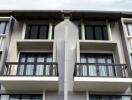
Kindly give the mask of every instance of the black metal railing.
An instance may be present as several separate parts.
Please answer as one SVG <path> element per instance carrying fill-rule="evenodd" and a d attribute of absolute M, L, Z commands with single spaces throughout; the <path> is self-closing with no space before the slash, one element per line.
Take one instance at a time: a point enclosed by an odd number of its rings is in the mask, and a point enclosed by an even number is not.
<path fill-rule="evenodd" d="M 35 62 L 37 63 L 33 62 L 6 62 L 4 71 L 2 75 L 5 76 L 58 76 L 58 64 L 55 62 Z"/>
<path fill-rule="evenodd" d="M 97 63 L 75 63 L 74 76 L 79 77 L 119 77 L 124 78 L 128 77 L 127 69 L 127 65 L 125 64 L 113 64 Z"/>

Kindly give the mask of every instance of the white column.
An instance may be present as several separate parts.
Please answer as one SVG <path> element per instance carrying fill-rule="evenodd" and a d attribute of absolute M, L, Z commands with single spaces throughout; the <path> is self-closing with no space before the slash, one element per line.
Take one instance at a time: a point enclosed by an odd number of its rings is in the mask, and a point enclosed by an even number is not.
<path fill-rule="evenodd" d="M 51 23 L 49 23 L 49 30 L 48 39 L 51 40 L 52 38 L 52 36 L 53 32 L 52 34 L 53 24 Z"/>
<path fill-rule="evenodd" d="M 86 91 L 86 100 L 89 100 L 89 93 L 90 92 Z"/>
<path fill-rule="evenodd" d="M 108 36 L 109 40 L 112 40 L 112 34 L 110 24 L 108 20 L 106 20 L 107 29 L 108 33 Z"/>
<path fill-rule="evenodd" d="M 65 69 L 64 80 L 64 100 L 68 100 L 68 85 L 67 81 L 68 83 L 67 77 L 68 69 L 67 64 L 68 66 L 68 56 L 67 56 L 69 52 L 67 51 L 69 50 L 66 50 L 65 51 L 65 67 L 64 71 Z M 65 26 L 65 45 L 66 49 L 67 49 L 68 45 L 68 35 L 67 37 L 68 33 L 68 26 Z M 67 21 L 69 21 L 69 18 L 64 19 Z"/>
<path fill-rule="evenodd" d="M 22 34 L 22 39 L 24 39 L 26 30 L 26 22 L 23 23 Z"/>
<path fill-rule="evenodd" d="M 84 23 L 81 23 L 81 30 L 82 40 L 85 40 L 85 28 Z"/>
<path fill-rule="evenodd" d="M 42 100 L 45 100 L 45 90 L 43 90 L 43 95 Z"/>

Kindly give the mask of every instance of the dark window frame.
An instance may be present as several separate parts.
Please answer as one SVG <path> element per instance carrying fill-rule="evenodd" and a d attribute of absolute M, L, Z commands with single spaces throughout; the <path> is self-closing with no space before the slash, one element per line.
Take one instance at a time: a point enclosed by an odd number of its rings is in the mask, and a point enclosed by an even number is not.
<path fill-rule="evenodd" d="M 26 27 L 24 39 L 48 39 L 49 31 L 49 24 L 26 24 Z M 34 26 L 38 27 L 37 34 L 37 38 L 31 38 L 31 30 L 33 26 L 34 28 Z M 42 38 L 39 37 L 40 33 L 40 27 L 46 27 L 47 28 L 46 33 L 46 37 Z M 29 28 L 29 33 L 27 33 L 27 28 Z M 27 34 L 27 38 L 26 36 Z"/>
<path fill-rule="evenodd" d="M 105 25 L 85 25 L 85 36 L 85 40 L 109 40 L 109 34 L 108 36 L 107 26 Z M 87 36 L 86 30 L 88 29 L 86 29 L 87 27 L 91 27 L 93 32 L 92 36 L 93 34 L 93 38 L 92 39 L 88 39 L 86 38 Z M 96 27 L 100 27 L 101 28 L 101 32 L 102 36 L 100 37 L 103 39 L 97 39 L 95 29 Z M 106 33 L 104 33 L 104 29 L 103 28 L 107 29 L 106 30 Z M 104 34 L 107 34 L 107 37 L 105 37 L 106 35 Z"/>

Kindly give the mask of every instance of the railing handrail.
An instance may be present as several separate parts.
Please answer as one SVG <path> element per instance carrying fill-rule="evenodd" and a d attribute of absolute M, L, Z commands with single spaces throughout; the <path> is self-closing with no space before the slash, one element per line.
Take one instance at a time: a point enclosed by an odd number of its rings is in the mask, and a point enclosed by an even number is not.
<path fill-rule="evenodd" d="M 18 65 L 31 64 L 37 64 L 50 65 L 54 65 L 52 64 L 57 65 L 59 64 L 56 62 L 6 62 L 5 64 L 7 65 L 12 64 L 10 65 L 15 65 L 20 64 Z"/>
<path fill-rule="evenodd" d="M 112 66 L 118 67 L 119 66 L 126 66 L 127 68 L 127 64 L 120 64 L 108 63 L 75 63 L 75 67 L 77 65 L 99 65 Z"/>

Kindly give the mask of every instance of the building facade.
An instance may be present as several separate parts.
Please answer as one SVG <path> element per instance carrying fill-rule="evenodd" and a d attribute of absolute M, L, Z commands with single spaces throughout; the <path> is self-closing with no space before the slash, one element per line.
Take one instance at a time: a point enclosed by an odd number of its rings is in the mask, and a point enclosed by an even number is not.
<path fill-rule="evenodd" d="M 132 25 L 132 13 L 125 12 L 85 11 L 46 11 L 1 11 L 0 14 L 0 82 L 1 86 L 0 95 L 0 100 L 131 100 L 132 92 Z"/>

